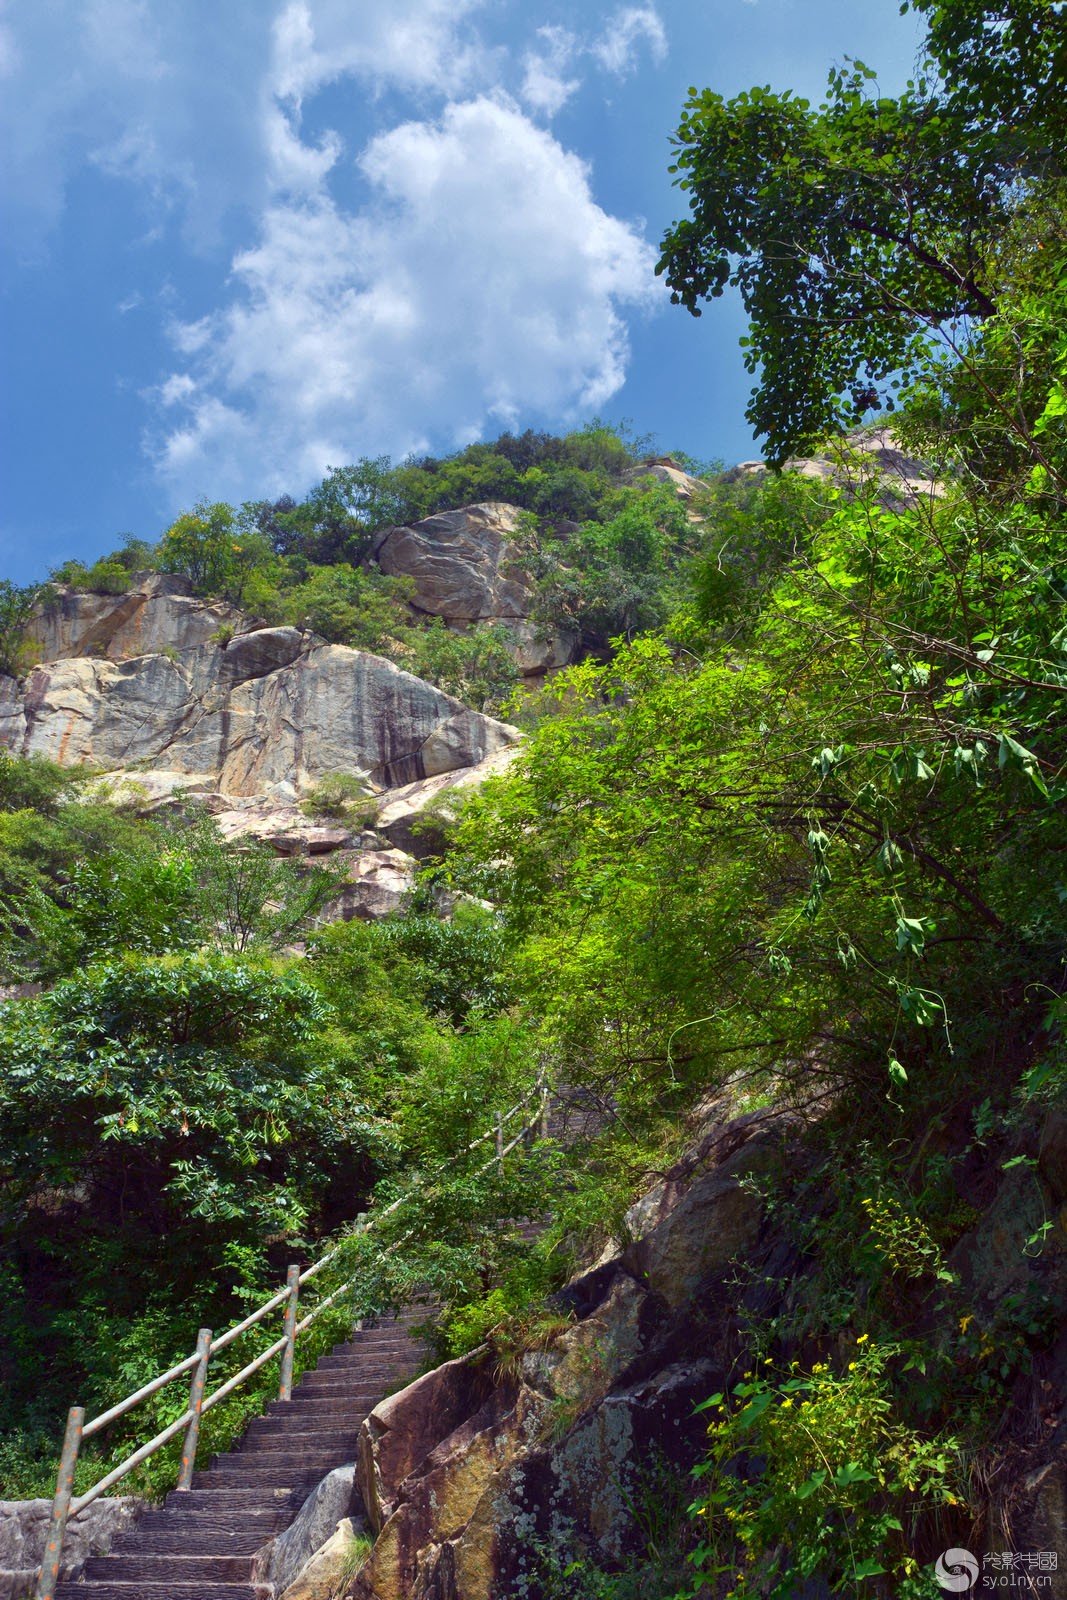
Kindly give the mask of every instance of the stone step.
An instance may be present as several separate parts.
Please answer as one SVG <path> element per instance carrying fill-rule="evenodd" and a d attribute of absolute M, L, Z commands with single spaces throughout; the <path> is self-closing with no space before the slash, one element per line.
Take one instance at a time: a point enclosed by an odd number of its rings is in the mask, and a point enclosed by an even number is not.
<path fill-rule="evenodd" d="M 56 1588 L 56 1600 L 257 1600 L 270 1600 L 270 1589 L 266 1586 L 254 1586 L 247 1581 L 240 1583 L 215 1583 L 171 1581 L 155 1583 L 138 1580 L 131 1582 L 117 1582 L 96 1580 L 91 1583 L 66 1581 Z"/>
<path fill-rule="evenodd" d="M 389 1384 L 395 1381 L 402 1386 L 413 1379 L 414 1375 L 384 1375 L 377 1383 L 358 1371 L 348 1375 L 335 1369 L 319 1374 L 314 1374 L 304 1379 L 298 1392 L 294 1390 L 294 1398 L 315 1397 L 334 1395 L 340 1397 L 356 1393 L 365 1393 L 367 1389 L 373 1389 L 376 1399 L 380 1398 Z"/>
<path fill-rule="evenodd" d="M 291 1487 L 319 1468 L 320 1463 L 329 1461 L 332 1451 L 311 1448 L 291 1451 L 273 1450 L 247 1453 L 236 1451 L 214 1458 L 193 1476 L 194 1486 L 198 1488 L 200 1471 L 204 1473 L 206 1487 L 223 1487 L 221 1475 L 234 1480 L 233 1487 L 256 1487 L 266 1484 L 267 1489 Z M 209 1473 L 212 1478 L 209 1486 L 206 1481 Z"/>
<path fill-rule="evenodd" d="M 412 1351 L 425 1344 L 425 1340 L 412 1329 L 408 1330 L 400 1330 L 357 1332 L 348 1340 L 339 1343 L 333 1347 L 331 1353 L 342 1353 L 346 1351 L 359 1350 Z"/>
<path fill-rule="evenodd" d="M 339 1403 L 332 1400 L 320 1400 L 317 1405 L 293 1406 L 293 1410 L 255 1417 L 245 1429 L 245 1438 L 274 1438 L 276 1434 L 294 1435 L 315 1434 L 357 1434 L 361 1423 L 379 1395 L 375 1395 L 364 1405 L 352 1405 L 346 1402 Z"/>
<path fill-rule="evenodd" d="M 226 1460 L 238 1467 L 242 1461 L 266 1461 L 275 1455 L 279 1460 L 287 1457 L 292 1461 L 317 1461 L 325 1456 L 335 1456 L 340 1461 L 355 1461 L 355 1448 L 360 1440 L 358 1429 L 350 1429 L 344 1434 L 260 1434 L 253 1438 L 244 1437 L 237 1450 L 230 1450 Z"/>
<path fill-rule="evenodd" d="M 300 1463 L 292 1464 L 283 1471 L 273 1459 L 257 1467 L 255 1457 L 248 1457 L 243 1468 L 227 1465 L 194 1472 L 193 1478 L 194 1490 L 213 1495 L 220 1490 L 249 1490 L 257 1493 L 261 1500 L 271 1493 L 289 1491 L 298 1497 L 324 1475 L 329 1463 L 321 1467 Z"/>
<path fill-rule="evenodd" d="M 333 1448 L 342 1450 L 358 1439 L 361 1416 L 347 1417 L 332 1410 L 322 1417 L 271 1417 L 256 1419 L 246 1430 L 240 1447 L 242 1452 L 270 1448 L 272 1443 L 281 1440 L 291 1441 L 299 1447 L 326 1441 Z"/>
<path fill-rule="evenodd" d="M 363 1417 L 381 1398 L 381 1388 L 367 1388 L 354 1392 L 352 1384 L 338 1385 L 336 1395 L 327 1390 L 301 1392 L 296 1390 L 291 1400 L 271 1402 L 265 1415 L 253 1421 L 258 1422 L 289 1417 L 308 1419 L 331 1415 Z"/>
<path fill-rule="evenodd" d="M 167 1496 L 164 1505 L 166 1511 L 182 1516 L 196 1516 L 204 1512 L 215 1515 L 230 1514 L 237 1516 L 255 1512 L 277 1517 L 281 1526 L 285 1519 L 291 1519 L 301 1502 L 290 1486 L 255 1485 L 244 1479 L 239 1485 L 222 1486 L 215 1483 L 210 1490 L 197 1486 L 187 1491 L 171 1491 Z"/>
<path fill-rule="evenodd" d="M 415 1371 L 419 1363 L 409 1355 L 402 1359 L 388 1360 L 356 1352 L 339 1355 L 331 1355 L 322 1357 L 316 1369 L 316 1373 L 325 1373 L 334 1371 L 355 1372 L 366 1375 L 369 1380 L 372 1376 L 385 1375 L 398 1371 Z"/>
<path fill-rule="evenodd" d="M 252 1555 L 225 1556 L 181 1555 L 151 1555 L 139 1553 L 90 1558 L 85 1564 L 82 1581 L 100 1581 L 129 1584 L 136 1582 L 159 1584 L 182 1583 L 205 1583 L 249 1585 L 252 1577 Z"/>
<path fill-rule="evenodd" d="M 197 1553 L 204 1556 L 250 1557 L 275 1534 L 278 1525 L 274 1520 L 264 1525 L 261 1519 L 250 1516 L 243 1527 L 238 1517 L 231 1520 L 204 1515 L 196 1519 L 196 1537 Z M 190 1530 L 184 1518 L 177 1518 L 169 1524 L 146 1529 L 143 1520 L 136 1527 L 116 1538 L 111 1548 L 111 1556 L 124 1556 L 136 1553 L 147 1556 L 166 1555 L 188 1556 L 190 1546 Z"/>

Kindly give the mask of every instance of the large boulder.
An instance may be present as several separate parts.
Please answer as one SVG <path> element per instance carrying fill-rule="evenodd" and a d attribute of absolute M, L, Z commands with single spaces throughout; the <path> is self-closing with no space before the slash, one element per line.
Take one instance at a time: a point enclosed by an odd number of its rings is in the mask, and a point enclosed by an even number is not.
<path fill-rule="evenodd" d="M 486 1367 L 484 1350 L 473 1356 L 447 1362 L 381 1402 L 369 1415 L 362 1426 L 357 1465 L 357 1480 L 368 1519 L 375 1532 L 380 1532 L 397 1507 L 402 1482 L 451 1434 L 479 1412 L 494 1389 Z"/>
<path fill-rule="evenodd" d="M 499 750 L 475 766 L 462 768 L 398 787 L 384 796 L 374 823 L 375 830 L 382 835 L 394 846 L 420 858 L 441 853 L 444 841 L 443 829 L 458 813 L 458 805 L 464 793 L 489 778 L 505 772 L 517 753 L 517 745 L 511 745 Z"/>
<path fill-rule="evenodd" d="M 946 488 L 934 475 L 929 465 L 905 451 L 889 427 L 855 431 L 828 445 L 825 451 L 816 456 L 792 458 L 785 463 L 785 470 L 801 477 L 839 484 L 849 494 L 873 484 L 877 490 L 877 503 L 884 509 L 892 511 L 915 507 L 942 497 Z M 758 459 L 740 463 L 723 475 L 726 482 L 765 477 L 769 470 L 765 462 Z"/>
<path fill-rule="evenodd" d="M 515 741 L 516 730 L 464 707 L 460 702 L 378 656 L 301 637 L 292 629 L 269 630 L 261 647 L 253 634 L 224 648 L 208 644 L 177 659 L 161 653 L 119 662 L 83 656 L 35 667 L 24 684 L 0 678 L 0 742 L 20 755 L 41 754 L 65 765 L 89 764 L 107 769 L 161 765 L 171 772 L 188 774 L 228 795 L 249 796 L 286 786 L 292 799 L 330 772 L 361 771 L 388 788 L 472 766 Z"/>
<path fill-rule="evenodd" d="M 708 486 L 705 481 L 690 474 L 669 456 L 650 459 L 637 467 L 628 470 L 623 476 L 623 481 L 630 484 L 639 483 L 644 479 L 651 478 L 672 487 L 683 502 L 689 502 Z"/>
<path fill-rule="evenodd" d="M 413 887 L 416 861 L 399 850 L 371 850 L 343 857 L 348 863 L 347 879 L 326 908 L 325 915 L 331 920 L 377 920 L 400 910 L 405 897 Z M 332 859 L 328 865 L 339 864 Z"/>
<path fill-rule="evenodd" d="M 307 1498 L 294 1521 L 260 1550 L 254 1558 L 254 1582 L 269 1586 L 275 1595 L 287 1594 L 298 1580 L 304 1580 L 305 1590 L 313 1594 L 317 1585 L 308 1580 L 315 1576 L 321 1577 L 323 1566 L 333 1566 L 332 1560 L 315 1562 L 319 1554 L 332 1545 L 336 1551 L 336 1536 L 343 1528 L 345 1537 L 338 1543 L 349 1546 L 362 1523 L 362 1517 L 353 1518 L 353 1511 L 358 1512 L 359 1498 L 355 1486 L 355 1467 L 354 1463 L 336 1468 L 325 1476 Z M 323 1600 L 333 1591 L 324 1588 Z"/>
<path fill-rule="evenodd" d="M 779 1141 L 768 1135 L 748 1140 L 728 1158 L 686 1183 L 670 1178 L 657 1185 L 628 1213 L 627 1222 L 636 1237 L 623 1253 L 625 1266 L 674 1309 L 683 1304 L 710 1274 L 722 1271 L 731 1261 L 743 1256 L 758 1236 L 763 1207 L 756 1187 L 742 1180 L 772 1171 L 781 1158 Z"/>
<path fill-rule="evenodd" d="M 515 557 L 510 544 L 520 527 L 523 513 L 517 507 L 501 502 L 488 502 L 434 515 L 412 525 L 387 529 L 377 538 L 373 552 L 384 573 L 408 576 L 414 580 L 414 604 L 423 612 L 462 622 L 526 617 L 529 609 L 531 585 L 520 562 Z"/>
<path fill-rule="evenodd" d="M 347 1580 L 353 1576 L 353 1565 L 358 1567 L 368 1548 L 361 1524 L 351 1517 L 339 1522 L 333 1534 L 309 1559 L 290 1585 L 283 1590 L 274 1589 L 280 1600 L 335 1600 Z"/>

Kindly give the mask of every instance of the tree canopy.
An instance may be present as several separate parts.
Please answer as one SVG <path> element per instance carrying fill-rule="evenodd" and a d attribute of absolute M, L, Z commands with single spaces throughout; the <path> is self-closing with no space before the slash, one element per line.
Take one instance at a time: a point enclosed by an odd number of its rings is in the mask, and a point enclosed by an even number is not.
<path fill-rule="evenodd" d="M 897 379 L 916 372 L 941 327 L 987 318 L 1004 289 L 1004 264 L 998 250 L 1021 189 L 1033 176 L 1057 171 L 1063 150 L 1062 94 L 1051 93 L 1049 73 L 1063 64 L 1063 15 L 1055 0 L 1013 0 L 1007 4 L 922 2 L 930 17 L 929 57 L 898 99 L 878 95 L 874 72 L 857 61 L 831 71 L 827 100 L 816 107 L 789 92 L 756 87 L 729 100 L 709 90 L 691 90 L 675 139 L 675 184 L 688 196 L 691 214 L 666 232 L 657 270 L 665 275 L 675 301 L 700 316 L 701 304 L 736 286 L 749 317 L 745 364 L 759 377 L 747 413 L 773 464 L 817 446 L 824 436 L 892 402 Z"/>

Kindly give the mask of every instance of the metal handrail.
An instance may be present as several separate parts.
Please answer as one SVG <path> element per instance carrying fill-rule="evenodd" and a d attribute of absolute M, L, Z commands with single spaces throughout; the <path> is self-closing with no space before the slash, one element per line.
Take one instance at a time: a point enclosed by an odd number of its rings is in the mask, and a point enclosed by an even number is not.
<path fill-rule="evenodd" d="M 69 1409 L 45 1551 L 34 1600 L 54 1600 L 67 1520 L 88 1506 L 182 1430 L 186 1431 L 177 1489 L 190 1490 L 201 1417 L 279 1354 L 282 1358 L 278 1398 L 291 1399 L 295 1340 L 319 1315 L 354 1287 L 358 1273 L 322 1300 L 300 1321 L 296 1320 L 299 1288 L 340 1254 L 344 1240 L 302 1272 L 295 1264 L 288 1269 L 286 1286 L 216 1339 L 210 1329 L 201 1329 L 196 1352 L 85 1424 L 82 1406 Z M 190 1370 L 194 1373 L 189 1402 L 183 1413 L 80 1496 L 72 1495 L 81 1443 Z M 494 1126 L 439 1164 L 435 1177 L 491 1138 L 496 1142 L 495 1153 L 473 1173 L 477 1178 L 502 1161 L 535 1128 L 543 1125 L 549 1099 L 542 1071 L 533 1090 L 506 1113 L 496 1115 Z M 209 1396 L 204 1395 L 209 1359 L 285 1303 L 285 1333 Z M 356 1228 L 349 1237 L 357 1237 L 372 1230 L 426 1185 L 425 1178 Z M 536 1096 L 539 1101 L 538 1117 L 504 1145 L 503 1126 Z M 389 1255 L 413 1234 L 411 1229 L 384 1250 Z"/>

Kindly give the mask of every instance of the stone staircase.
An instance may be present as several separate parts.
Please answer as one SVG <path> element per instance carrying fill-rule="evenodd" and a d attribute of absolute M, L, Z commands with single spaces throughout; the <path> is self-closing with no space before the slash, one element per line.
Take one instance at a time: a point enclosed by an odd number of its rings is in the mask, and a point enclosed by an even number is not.
<path fill-rule="evenodd" d="M 426 1309 L 412 1308 L 359 1330 L 303 1376 L 290 1401 L 272 1401 L 265 1415 L 251 1422 L 237 1447 L 194 1474 L 191 1491 L 169 1493 L 162 1508 L 147 1511 L 131 1529 L 119 1535 L 109 1555 L 89 1558 L 79 1579 L 59 1584 L 55 1600 L 273 1600 L 271 1587 L 252 1583 L 253 1553 L 291 1524 L 308 1495 L 329 1471 L 354 1460 L 361 1422 L 383 1397 L 414 1375 L 419 1365 L 419 1349 L 409 1335 L 414 1324 L 427 1318 Z"/>

